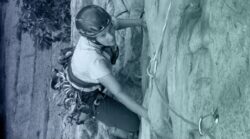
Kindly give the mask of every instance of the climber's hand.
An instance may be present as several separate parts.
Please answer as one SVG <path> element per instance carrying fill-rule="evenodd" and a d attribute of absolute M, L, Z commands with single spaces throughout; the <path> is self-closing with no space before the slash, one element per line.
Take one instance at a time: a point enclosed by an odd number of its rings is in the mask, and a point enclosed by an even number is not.
<path fill-rule="evenodd" d="M 143 28 L 147 28 L 147 25 L 145 19 L 145 15 L 144 17 L 145 13 L 146 12 L 142 12 L 140 16 L 141 21 L 141 25 Z"/>
<path fill-rule="evenodd" d="M 113 94 L 115 98 L 129 109 L 133 112 L 146 119 L 148 119 L 148 116 L 147 111 L 144 107 L 140 105 L 134 100 L 129 96 L 128 95 L 127 96 L 128 92 L 126 92 L 122 86 L 112 74 L 111 73 L 107 75 L 98 79 L 102 85 L 103 85 Z M 104 66 L 106 66 L 104 62 L 99 63 L 102 64 Z"/>
<path fill-rule="evenodd" d="M 145 20 L 141 19 L 141 25 L 143 28 L 147 28 L 147 25 Z"/>

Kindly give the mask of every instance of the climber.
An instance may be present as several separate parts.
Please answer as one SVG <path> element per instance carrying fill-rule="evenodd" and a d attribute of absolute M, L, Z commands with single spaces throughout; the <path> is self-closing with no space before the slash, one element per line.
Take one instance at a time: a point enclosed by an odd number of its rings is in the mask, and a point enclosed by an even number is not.
<path fill-rule="evenodd" d="M 116 44 L 115 37 L 115 30 L 124 29 L 122 28 L 137 26 L 143 26 L 144 22 L 140 19 L 119 19 L 113 18 L 101 7 L 93 5 L 90 5 L 83 8 L 77 13 L 75 21 L 76 27 L 81 36 L 73 53 L 70 64 L 67 69 L 69 79 L 74 86 L 80 88 L 82 91 L 82 96 L 92 94 L 91 97 L 87 97 L 86 102 L 93 106 L 94 112 L 95 113 L 94 117 L 98 120 L 106 124 L 107 126 L 114 127 L 112 131 L 113 134 L 119 134 L 116 136 L 122 136 L 126 138 L 124 134 L 129 133 L 138 132 L 140 123 L 138 115 L 148 121 L 148 117 L 147 110 L 130 97 L 126 94 L 128 94 L 112 74 L 111 69 L 112 64 L 114 64 L 118 56 L 119 49 Z M 106 95 L 108 91 L 112 95 Z"/>

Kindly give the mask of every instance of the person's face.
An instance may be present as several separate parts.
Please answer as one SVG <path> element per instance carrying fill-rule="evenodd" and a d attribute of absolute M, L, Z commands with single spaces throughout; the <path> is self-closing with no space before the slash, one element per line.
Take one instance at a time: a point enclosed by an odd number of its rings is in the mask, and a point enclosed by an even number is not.
<path fill-rule="evenodd" d="M 96 40 L 100 43 L 105 46 L 114 46 L 116 45 L 115 36 L 115 31 L 111 23 L 109 26 L 96 36 Z"/>

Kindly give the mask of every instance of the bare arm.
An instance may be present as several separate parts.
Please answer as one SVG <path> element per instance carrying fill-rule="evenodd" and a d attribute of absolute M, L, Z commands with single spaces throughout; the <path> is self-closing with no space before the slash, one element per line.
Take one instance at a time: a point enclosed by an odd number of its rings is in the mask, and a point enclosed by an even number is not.
<path fill-rule="evenodd" d="M 148 121 L 149 121 L 147 111 L 145 108 L 138 104 L 131 98 L 130 98 L 122 88 L 118 81 L 116 80 L 112 74 L 109 74 L 101 78 L 99 78 L 99 81 L 115 96 L 118 100 L 119 101 L 129 109 L 134 112 L 140 116 L 144 118 Z"/>
<path fill-rule="evenodd" d="M 141 26 L 146 26 L 144 21 L 141 19 L 118 19 L 114 18 L 113 20 L 113 24 L 114 24 L 116 30 L 123 29 L 128 27 Z"/>

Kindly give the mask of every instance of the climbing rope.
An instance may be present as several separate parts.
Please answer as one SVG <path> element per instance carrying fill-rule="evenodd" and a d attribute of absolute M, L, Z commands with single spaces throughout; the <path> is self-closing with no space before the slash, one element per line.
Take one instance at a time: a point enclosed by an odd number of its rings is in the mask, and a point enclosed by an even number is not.
<path fill-rule="evenodd" d="M 158 48 L 156 52 L 154 52 L 154 54 L 153 58 L 151 58 L 149 66 L 147 69 L 147 73 L 150 78 L 153 78 L 154 74 L 155 73 L 156 73 L 158 61 L 158 59 L 157 59 L 161 49 L 163 45 L 162 46 L 163 40 L 163 39 L 166 29 L 167 26 L 169 13 L 172 5 L 172 1 L 170 1 L 170 2 L 167 13 L 165 20 L 165 23 L 163 27 L 161 35 L 161 39 L 159 40 L 161 40 L 157 46 L 158 46 Z M 153 67 L 153 72 L 154 73 L 150 72 L 151 66 L 152 64 L 154 68 Z"/>
<path fill-rule="evenodd" d="M 208 129 L 203 129 L 202 127 L 202 123 L 204 119 L 210 116 L 213 116 L 214 120 L 214 124 L 210 129 L 214 127 L 218 122 L 218 118 L 219 118 L 217 109 L 214 113 L 203 116 L 200 117 L 198 125 L 195 123 L 189 120 L 180 114 L 175 111 L 166 101 L 164 101 L 165 96 L 161 95 L 163 94 L 160 89 L 155 78 L 156 73 L 158 64 L 158 60 L 159 54 L 162 49 L 163 45 L 162 46 L 163 40 L 164 34 L 165 34 L 168 21 L 169 17 L 169 13 L 172 5 L 172 1 L 170 1 L 170 2 L 165 20 L 165 23 L 163 27 L 161 36 L 161 40 L 157 46 L 158 46 L 156 51 L 151 59 L 146 71 L 150 79 L 149 82 L 151 88 L 153 88 L 153 84 L 154 84 L 157 90 L 157 92 L 163 100 L 163 101 L 167 108 L 171 111 L 178 117 L 182 120 L 196 129 L 198 129 L 200 136 L 207 135 L 212 139 L 216 139 L 215 138 L 208 130 Z"/>

